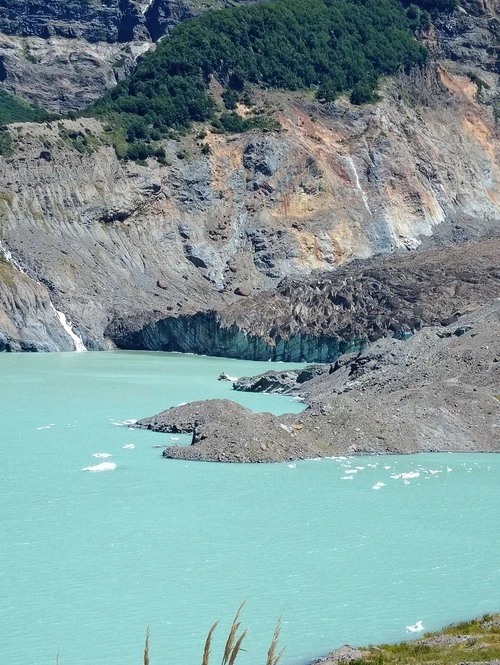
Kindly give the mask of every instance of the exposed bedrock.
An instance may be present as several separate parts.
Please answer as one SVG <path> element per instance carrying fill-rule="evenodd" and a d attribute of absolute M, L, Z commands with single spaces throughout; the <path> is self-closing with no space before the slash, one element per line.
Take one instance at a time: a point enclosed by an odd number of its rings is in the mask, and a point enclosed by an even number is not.
<path fill-rule="evenodd" d="M 298 386 L 315 377 L 320 376 L 326 372 L 333 371 L 333 366 L 329 367 L 325 365 L 311 365 L 301 369 L 281 371 L 271 370 L 260 375 L 251 377 L 240 377 L 233 382 L 233 389 L 237 391 L 288 394 L 292 392 Z"/>
<path fill-rule="evenodd" d="M 5 261 L 0 252 L 0 302 L 4 303 L 0 311 L 0 351 L 72 351 L 74 347 L 71 339 L 62 328 L 56 312 L 51 304 L 49 291 L 43 284 L 35 282 L 26 275 L 22 274 L 14 267 Z"/>
<path fill-rule="evenodd" d="M 38 104 L 54 112 L 76 111 L 86 107 L 135 67 L 138 56 L 151 48 L 178 23 L 203 11 L 235 3 L 228 0 L 214 0 L 204 5 L 196 0 L 95 0 L 91 1 L 71 0 L 52 0 L 46 3 L 35 0 L 0 0 L 0 86 L 27 101 Z"/>
<path fill-rule="evenodd" d="M 424 324 L 437 323 L 497 295 L 500 205 L 499 141 L 491 111 L 475 101 L 475 84 L 442 68 L 428 72 L 430 79 L 401 77 L 385 85 L 382 102 L 356 109 L 345 100 L 322 105 L 279 92 L 263 94 L 262 103 L 274 104 L 282 131 L 226 136 L 208 131 L 202 142 L 193 134 L 163 143 L 167 155 L 162 165 L 150 158 L 147 165 L 117 160 L 108 128 L 91 118 L 9 126 L 13 154 L 0 158 L 0 238 L 26 272 L 47 287 L 55 307 L 71 320 L 89 348 L 104 349 L 113 343 L 122 347 L 182 350 L 250 358 L 325 361 L 368 340 L 410 332 Z M 32 334 L 24 326 L 25 316 L 3 333 L 15 344 Z M 9 286 L 4 284 L 0 307 L 9 319 Z M 410 90 L 416 95 L 410 100 L 399 99 Z M 53 348 L 54 339 L 46 339 L 46 348 Z"/>
<path fill-rule="evenodd" d="M 6 34 L 22 36 L 34 36 L 45 38 L 56 36 L 68 38 L 82 38 L 89 42 L 127 42 L 137 39 L 151 38 L 147 25 L 156 25 L 153 16 L 175 14 L 176 10 L 171 7 L 180 4 L 174 0 L 113 0 L 86 2 L 75 0 L 53 0 L 49 2 L 40 2 L 36 0 L 0 0 L 0 31 Z"/>

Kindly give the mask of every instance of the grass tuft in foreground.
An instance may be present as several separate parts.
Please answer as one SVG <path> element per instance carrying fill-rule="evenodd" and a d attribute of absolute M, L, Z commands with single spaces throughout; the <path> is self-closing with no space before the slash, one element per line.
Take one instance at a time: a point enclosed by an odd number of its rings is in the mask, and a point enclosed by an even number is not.
<path fill-rule="evenodd" d="M 492 614 L 476 619 L 451 625 L 441 631 L 433 633 L 426 633 L 422 638 L 413 641 L 373 646 L 362 649 L 363 657 L 355 661 L 351 661 L 349 665 L 458 665 L 462 663 L 481 663 L 498 662 L 500 658 L 500 614 Z"/>

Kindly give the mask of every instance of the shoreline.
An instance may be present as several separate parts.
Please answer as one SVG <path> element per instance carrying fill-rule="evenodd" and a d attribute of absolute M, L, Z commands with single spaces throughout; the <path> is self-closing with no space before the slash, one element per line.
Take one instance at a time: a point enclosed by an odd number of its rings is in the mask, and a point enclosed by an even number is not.
<path fill-rule="evenodd" d="M 327 655 L 311 661 L 310 665 L 337 665 L 341 663 L 366 663 L 366 665 L 381 665 L 414 663 L 418 665 L 425 663 L 440 665 L 441 663 L 466 665 L 474 663 L 481 665 L 498 665 L 500 661 L 500 614 L 492 613 L 446 625 L 437 631 L 427 632 L 420 622 L 406 628 L 409 634 L 422 634 L 418 638 L 393 643 L 354 647 L 350 645 L 344 645 L 334 650 Z M 481 657 L 481 651 L 486 657 L 480 660 L 476 656 Z"/>

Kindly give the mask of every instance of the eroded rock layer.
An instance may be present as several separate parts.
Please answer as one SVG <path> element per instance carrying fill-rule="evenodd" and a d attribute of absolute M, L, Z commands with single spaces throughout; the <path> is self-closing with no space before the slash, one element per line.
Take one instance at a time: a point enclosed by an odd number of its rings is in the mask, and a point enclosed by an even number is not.
<path fill-rule="evenodd" d="M 477 102 L 471 80 L 441 68 L 418 78 L 402 76 L 386 85 L 382 102 L 357 109 L 345 101 L 323 105 L 281 93 L 265 94 L 261 102 L 280 119 L 282 131 L 228 136 L 208 132 L 202 140 L 193 135 L 165 143 L 165 165 L 151 159 L 146 165 L 118 161 L 110 144 L 109 128 L 91 119 L 10 126 L 13 154 L 0 160 L 0 231 L 3 243 L 31 277 L 46 286 L 56 307 L 66 313 L 90 348 L 103 349 L 113 343 L 125 347 L 192 351 L 241 357 L 324 361 L 376 337 L 437 322 L 497 294 L 496 255 L 500 216 L 500 169 L 498 136 L 491 110 Z M 33 298 L 25 301 L 23 315 L 4 334 L 6 348 L 62 348 L 55 338 L 32 338 L 22 321 L 38 317 Z M 9 319 L 9 285 L 4 283 L 1 307 Z M 395 253 L 394 260 L 373 258 L 365 270 L 357 260 Z M 420 253 L 423 247 L 446 249 L 435 259 Z M 412 88 L 412 101 L 404 96 Z"/>

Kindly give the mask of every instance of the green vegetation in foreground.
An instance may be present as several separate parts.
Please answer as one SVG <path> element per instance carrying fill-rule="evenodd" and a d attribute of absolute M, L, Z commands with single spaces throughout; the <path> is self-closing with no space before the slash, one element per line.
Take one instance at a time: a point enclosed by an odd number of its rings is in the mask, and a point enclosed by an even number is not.
<path fill-rule="evenodd" d="M 5 91 L 0 89 L 0 126 L 16 122 L 41 122 L 55 119 L 59 116 L 50 113 L 40 107 L 30 105 Z"/>
<path fill-rule="evenodd" d="M 119 157 L 142 158 L 154 153 L 151 142 L 169 135 L 169 130 L 185 130 L 195 121 L 213 120 L 215 130 L 234 132 L 265 125 L 266 120 L 256 115 L 243 118 L 234 110 L 240 100 L 250 106 L 249 85 L 292 90 L 315 88 L 319 99 L 332 100 L 341 93 L 351 91 L 353 103 L 364 103 L 376 99 L 375 90 L 379 76 L 424 64 L 428 53 L 414 38 L 410 29 L 410 20 L 397 0 L 270 0 L 264 3 L 209 12 L 176 26 L 155 52 L 147 56 L 130 77 L 117 85 L 86 112 L 108 119 L 119 135 L 115 143 Z M 222 98 L 227 110 L 220 115 L 208 86 L 215 79 L 223 85 Z M 412 10 L 412 22 L 418 13 Z"/>
<path fill-rule="evenodd" d="M 456 665 L 460 663 L 482 662 L 500 659 L 500 614 L 494 614 L 470 621 L 458 623 L 447 627 L 441 631 L 426 634 L 418 640 L 393 644 L 385 644 L 361 649 L 364 658 L 354 661 L 349 665 Z"/>

